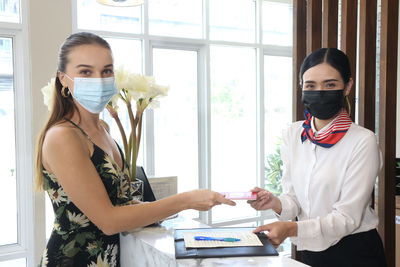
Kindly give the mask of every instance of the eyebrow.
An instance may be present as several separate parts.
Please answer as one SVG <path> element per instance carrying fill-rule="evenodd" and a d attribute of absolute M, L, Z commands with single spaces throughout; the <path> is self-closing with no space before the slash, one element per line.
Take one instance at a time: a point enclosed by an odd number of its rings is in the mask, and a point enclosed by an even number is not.
<path fill-rule="evenodd" d="M 335 81 L 340 81 L 336 79 L 326 79 L 328 80 L 324 80 L 323 83 Z M 315 81 L 309 80 L 310 81 L 306 81 L 303 83 L 317 83 Z"/>
<path fill-rule="evenodd" d="M 75 67 L 77 68 L 84 67 L 89 68 L 93 68 L 93 66 L 84 64 L 80 64 Z M 113 64 L 107 64 L 109 65 L 105 65 L 104 68 L 113 67 Z"/>

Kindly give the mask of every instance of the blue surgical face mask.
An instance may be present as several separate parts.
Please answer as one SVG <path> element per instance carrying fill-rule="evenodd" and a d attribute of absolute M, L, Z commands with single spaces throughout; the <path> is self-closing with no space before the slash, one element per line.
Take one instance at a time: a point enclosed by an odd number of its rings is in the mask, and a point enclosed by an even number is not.
<path fill-rule="evenodd" d="M 74 91 L 72 95 L 77 102 L 85 109 L 92 113 L 97 114 L 104 110 L 104 109 L 113 96 L 118 92 L 115 86 L 114 77 L 104 78 L 86 78 L 76 77 L 73 79 L 74 85 Z M 68 75 L 65 76 L 72 80 Z"/>

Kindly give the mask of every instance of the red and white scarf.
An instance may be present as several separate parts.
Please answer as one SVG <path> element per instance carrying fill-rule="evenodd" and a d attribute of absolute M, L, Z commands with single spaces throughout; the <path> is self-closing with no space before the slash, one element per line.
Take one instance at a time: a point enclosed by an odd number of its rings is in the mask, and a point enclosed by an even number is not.
<path fill-rule="evenodd" d="M 303 124 L 303 130 L 301 135 L 301 139 L 302 143 L 307 139 L 313 143 L 322 147 L 329 148 L 331 147 L 341 140 L 341 139 L 346 133 L 351 126 L 352 122 L 347 112 L 343 109 L 339 114 L 331 123 L 326 129 L 322 129 L 316 136 L 311 126 L 312 120 L 312 116 L 307 110 L 303 113 L 306 119 Z"/>

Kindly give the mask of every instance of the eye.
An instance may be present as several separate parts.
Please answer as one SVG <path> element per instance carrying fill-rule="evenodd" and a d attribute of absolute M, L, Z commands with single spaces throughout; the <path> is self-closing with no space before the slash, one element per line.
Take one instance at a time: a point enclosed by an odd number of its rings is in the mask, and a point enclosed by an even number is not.
<path fill-rule="evenodd" d="M 91 71 L 90 70 L 82 69 L 84 70 L 80 70 L 79 73 L 81 76 L 90 76 L 91 75 Z"/>
<path fill-rule="evenodd" d="M 312 84 L 305 84 L 304 89 L 313 89 L 314 87 L 314 85 Z"/>
<path fill-rule="evenodd" d="M 113 69 L 106 69 L 102 72 L 105 73 L 103 74 L 110 75 L 114 73 Z"/>
<path fill-rule="evenodd" d="M 326 86 L 328 88 L 333 88 L 337 85 L 334 83 L 327 83 Z"/>

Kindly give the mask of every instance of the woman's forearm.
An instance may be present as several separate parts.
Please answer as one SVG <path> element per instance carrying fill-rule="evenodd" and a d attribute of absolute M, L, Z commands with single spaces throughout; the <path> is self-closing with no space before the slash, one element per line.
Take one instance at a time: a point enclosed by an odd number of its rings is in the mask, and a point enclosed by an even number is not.
<path fill-rule="evenodd" d="M 106 235 L 112 235 L 121 232 L 148 225 L 186 209 L 190 208 L 188 204 L 188 197 L 187 193 L 182 193 L 154 202 L 146 202 L 139 204 L 123 206 L 118 206 L 110 207 L 109 211 L 106 211 L 101 221 L 96 224 Z"/>

